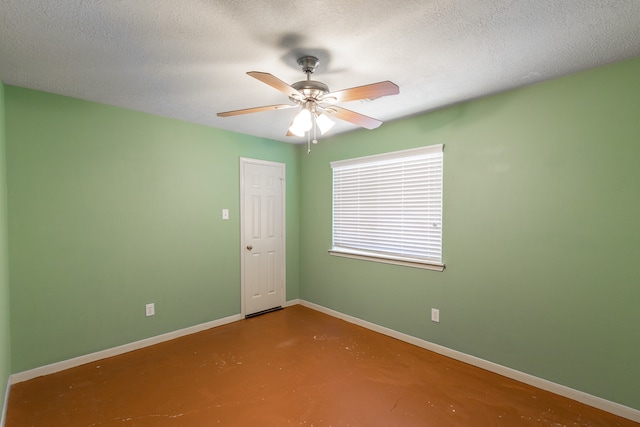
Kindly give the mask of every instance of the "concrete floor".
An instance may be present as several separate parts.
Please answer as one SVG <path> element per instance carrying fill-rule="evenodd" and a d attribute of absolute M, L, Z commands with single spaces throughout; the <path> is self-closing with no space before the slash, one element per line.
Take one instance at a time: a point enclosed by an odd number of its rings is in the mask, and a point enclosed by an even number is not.
<path fill-rule="evenodd" d="M 9 398 L 6 427 L 45 426 L 317 426 L 439 426 L 635 426 L 639 424 L 379 334 L 301 306 L 294 307 L 226 325 L 150 347 L 14 385 Z"/>

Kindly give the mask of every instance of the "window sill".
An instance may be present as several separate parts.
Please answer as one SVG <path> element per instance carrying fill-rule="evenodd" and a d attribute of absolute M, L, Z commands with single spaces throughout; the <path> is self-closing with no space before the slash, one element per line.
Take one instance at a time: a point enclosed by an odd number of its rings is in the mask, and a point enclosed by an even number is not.
<path fill-rule="evenodd" d="M 446 265 L 432 262 L 415 260 L 397 257 L 392 257 L 380 255 L 379 256 L 370 254 L 352 251 L 348 251 L 339 249 L 330 249 L 328 254 L 335 256 L 383 263 L 404 266 L 442 272 Z"/>

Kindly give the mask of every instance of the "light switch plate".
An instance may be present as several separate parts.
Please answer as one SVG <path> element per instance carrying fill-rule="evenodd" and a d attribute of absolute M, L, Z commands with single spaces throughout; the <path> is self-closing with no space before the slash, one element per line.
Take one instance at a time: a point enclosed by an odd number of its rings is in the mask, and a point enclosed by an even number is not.
<path fill-rule="evenodd" d="M 222 219 L 224 220 L 228 220 L 229 218 L 229 209 L 222 209 Z"/>

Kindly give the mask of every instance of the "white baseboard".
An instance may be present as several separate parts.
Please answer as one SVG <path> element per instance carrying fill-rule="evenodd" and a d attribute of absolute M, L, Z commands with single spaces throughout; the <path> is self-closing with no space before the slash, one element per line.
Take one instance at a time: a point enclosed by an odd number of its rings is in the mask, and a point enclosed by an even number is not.
<path fill-rule="evenodd" d="M 636 422 L 640 422 L 640 410 L 629 407 L 604 399 L 546 380 L 482 359 L 393 330 L 304 300 L 299 300 L 299 304 L 368 329 L 400 340 L 451 358 L 521 382 L 614 414 Z"/>
<path fill-rule="evenodd" d="M 1 415 L 0 416 L 0 427 L 4 427 L 5 425 L 6 416 L 8 404 L 10 387 L 11 387 L 11 377 L 7 378 L 7 383 L 5 391 L 4 402 Z"/>
<path fill-rule="evenodd" d="M 296 305 L 301 305 L 301 303 L 299 299 L 294 299 L 285 302 L 284 307 L 288 307 Z"/>
<path fill-rule="evenodd" d="M 153 345 L 198 332 L 244 319 L 244 315 L 238 314 L 232 316 L 201 324 L 171 332 L 112 348 L 67 360 L 40 367 L 14 374 L 10 378 L 10 383 L 14 384 L 32 379 L 37 377 L 54 373 L 99 360 L 136 350 Z"/>
<path fill-rule="evenodd" d="M 238 314 L 202 324 L 201 324 L 153 337 L 86 355 L 40 367 L 14 374 L 9 379 L 10 384 L 13 384 L 29 380 L 37 377 L 54 373 L 92 362 L 136 350 L 180 337 L 244 319 L 243 314 Z M 284 306 L 287 307 L 300 304 L 299 298 L 285 302 Z"/>

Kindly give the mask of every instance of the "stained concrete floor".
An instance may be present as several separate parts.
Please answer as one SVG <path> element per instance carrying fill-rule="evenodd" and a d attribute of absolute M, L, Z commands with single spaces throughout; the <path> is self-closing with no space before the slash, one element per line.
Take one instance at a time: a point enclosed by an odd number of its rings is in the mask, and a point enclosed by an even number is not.
<path fill-rule="evenodd" d="M 46 426 L 313 426 L 439 426 L 635 426 L 639 424 L 451 359 L 300 306 L 294 307 L 226 325 L 150 347 L 17 384 L 11 388 L 5 427 Z"/>

